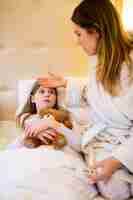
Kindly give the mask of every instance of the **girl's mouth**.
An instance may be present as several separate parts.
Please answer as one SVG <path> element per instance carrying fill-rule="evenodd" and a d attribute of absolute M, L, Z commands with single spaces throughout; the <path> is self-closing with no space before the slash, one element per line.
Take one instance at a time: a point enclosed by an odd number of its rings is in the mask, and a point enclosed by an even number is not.
<path fill-rule="evenodd" d="M 43 102 L 45 102 L 49 103 L 50 101 L 48 99 L 44 99 Z"/>

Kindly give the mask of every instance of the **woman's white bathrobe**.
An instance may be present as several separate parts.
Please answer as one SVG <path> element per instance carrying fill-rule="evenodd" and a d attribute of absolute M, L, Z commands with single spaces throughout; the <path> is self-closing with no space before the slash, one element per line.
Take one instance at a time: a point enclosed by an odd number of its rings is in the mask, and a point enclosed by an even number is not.
<path fill-rule="evenodd" d="M 70 111 L 75 112 L 77 109 L 79 113 L 79 118 L 82 117 L 86 118 L 86 125 L 83 132 L 82 143 L 83 152 L 91 143 L 96 143 L 93 141 L 99 141 L 99 144 L 102 144 L 100 150 L 98 150 L 97 159 L 103 159 L 106 157 L 112 156 L 119 160 L 123 163 L 130 172 L 133 172 L 133 157 L 132 153 L 133 143 L 133 83 L 129 88 L 128 74 L 126 69 L 127 69 L 125 64 L 123 64 L 123 68 L 121 78 L 121 86 L 123 89 L 123 93 L 119 96 L 113 97 L 108 94 L 103 88 L 101 84 L 96 82 L 96 73 L 95 66 L 92 70 L 88 79 L 86 83 L 84 84 L 80 81 L 72 79 L 69 79 L 68 84 L 66 95 L 66 104 Z M 85 117 L 83 116 L 85 113 Z"/>

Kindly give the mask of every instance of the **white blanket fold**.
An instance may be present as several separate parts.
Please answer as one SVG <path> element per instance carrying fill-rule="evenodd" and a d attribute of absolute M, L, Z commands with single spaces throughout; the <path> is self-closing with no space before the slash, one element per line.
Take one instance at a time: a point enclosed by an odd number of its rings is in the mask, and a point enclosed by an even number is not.
<path fill-rule="evenodd" d="M 91 195 L 88 189 L 88 183 L 87 178 L 84 173 L 80 173 L 81 171 L 83 172 L 86 167 L 83 161 L 79 158 L 74 158 L 73 156 L 65 154 L 64 152 L 46 149 L 37 149 L 31 150 L 24 148 L 23 149 L 11 150 L 4 151 L 0 152 L 0 197 L 1 200 L 31 200 L 29 199 L 36 200 L 53 200 L 51 199 L 58 200 L 88 200 L 89 196 Z"/>

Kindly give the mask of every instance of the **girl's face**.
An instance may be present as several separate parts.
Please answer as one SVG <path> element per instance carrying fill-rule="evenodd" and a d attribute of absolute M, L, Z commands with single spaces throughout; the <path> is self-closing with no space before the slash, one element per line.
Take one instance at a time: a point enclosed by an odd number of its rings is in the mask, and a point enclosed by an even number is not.
<path fill-rule="evenodd" d="M 93 28 L 91 28 L 87 31 L 86 29 L 81 27 L 78 25 L 74 23 L 72 23 L 74 33 L 76 36 L 77 43 L 80 45 L 87 54 L 89 56 L 95 55 L 97 53 L 97 49 L 99 37 L 99 33 Z"/>
<path fill-rule="evenodd" d="M 37 90 L 35 94 L 32 97 L 32 103 L 35 103 L 36 105 L 37 113 L 40 109 L 45 108 L 53 108 L 55 106 L 56 102 L 56 98 L 57 98 L 55 89 L 53 88 L 45 88 L 42 86 L 40 86 Z"/>

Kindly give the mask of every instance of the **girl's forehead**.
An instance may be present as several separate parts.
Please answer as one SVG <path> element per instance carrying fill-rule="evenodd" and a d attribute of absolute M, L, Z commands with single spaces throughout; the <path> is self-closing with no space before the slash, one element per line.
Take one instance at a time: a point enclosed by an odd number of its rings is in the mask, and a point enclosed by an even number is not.
<path fill-rule="evenodd" d="M 72 22 L 72 26 L 73 30 L 78 31 L 83 29 L 79 26 L 79 25 Z"/>
<path fill-rule="evenodd" d="M 55 91 L 55 88 L 50 88 L 42 86 L 39 86 L 38 90 L 42 89 L 48 91 Z"/>

